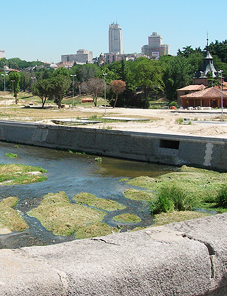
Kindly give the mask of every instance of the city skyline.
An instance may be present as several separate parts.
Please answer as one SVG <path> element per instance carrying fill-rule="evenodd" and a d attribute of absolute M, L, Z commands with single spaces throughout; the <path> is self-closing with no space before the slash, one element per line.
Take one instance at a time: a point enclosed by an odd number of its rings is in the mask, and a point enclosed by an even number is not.
<path fill-rule="evenodd" d="M 5 51 L 6 59 L 18 57 L 23 60 L 32 61 L 39 60 L 47 62 L 60 62 L 61 55 L 76 53 L 78 49 L 85 49 L 93 52 L 94 58 L 109 51 L 108 36 L 109 24 L 114 22 L 119 24 L 123 33 L 123 53 L 140 53 L 143 45 L 147 43 L 147 37 L 156 31 L 163 37 L 164 43 L 169 45 L 170 54 L 176 55 L 178 50 L 186 46 L 199 47 L 203 49 L 206 45 L 207 31 L 209 35 L 209 42 L 222 41 L 227 39 L 225 28 L 227 24 L 225 13 L 227 6 L 226 0 L 219 0 L 213 7 L 210 0 L 206 0 L 185 2 L 178 0 L 170 2 L 166 0 L 154 1 L 143 0 L 134 5 L 128 0 L 122 1 L 116 0 L 114 5 L 100 0 L 94 1 L 89 0 L 78 3 L 72 0 L 67 0 L 63 2 L 59 0 L 32 0 L 14 0 L 1 2 L 1 36 L 0 49 Z"/>

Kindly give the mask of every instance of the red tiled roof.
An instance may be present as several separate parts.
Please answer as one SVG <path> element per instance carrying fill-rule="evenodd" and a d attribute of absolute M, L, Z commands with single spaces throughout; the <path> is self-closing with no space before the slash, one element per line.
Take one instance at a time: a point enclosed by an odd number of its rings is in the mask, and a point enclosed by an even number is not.
<path fill-rule="evenodd" d="M 192 93 L 186 95 L 182 95 L 181 98 L 189 99 L 192 98 L 220 98 L 221 96 L 221 90 L 217 88 L 211 87 L 212 88 L 207 88 L 203 90 Z M 227 98 L 227 92 L 223 91 L 223 93 L 222 91 L 223 97 Z"/>
<path fill-rule="evenodd" d="M 202 84 L 198 85 L 189 85 L 177 90 L 178 91 L 197 91 L 205 89 L 205 86 Z"/>

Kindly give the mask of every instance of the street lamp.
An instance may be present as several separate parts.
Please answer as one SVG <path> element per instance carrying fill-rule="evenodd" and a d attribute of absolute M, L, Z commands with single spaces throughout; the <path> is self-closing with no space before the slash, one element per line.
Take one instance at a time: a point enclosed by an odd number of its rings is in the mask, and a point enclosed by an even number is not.
<path fill-rule="evenodd" d="M 74 77 L 75 77 L 77 76 L 72 74 L 69 76 L 73 77 L 73 103 L 72 107 L 74 108 Z"/>
<path fill-rule="evenodd" d="M 6 113 L 6 95 L 5 82 L 5 76 L 9 75 L 7 74 L 2 74 L 0 75 L 4 76 L 4 99 L 5 111 Z"/>
<path fill-rule="evenodd" d="M 36 77 L 31 77 L 32 81 L 32 86 L 34 82 L 36 78 Z M 33 106 L 34 104 L 34 97 L 32 92 L 33 102 Z"/>
<path fill-rule="evenodd" d="M 223 70 L 218 71 L 219 74 L 221 74 L 221 104 L 222 112 L 221 119 L 223 122 L 223 89 L 222 76 Z"/>
<path fill-rule="evenodd" d="M 14 92 L 14 84 L 15 80 L 11 80 L 12 84 L 13 96 L 15 99 Z M 17 104 L 17 103 L 16 102 L 16 104 Z"/>
<path fill-rule="evenodd" d="M 103 72 L 104 80 L 104 87 L 105 101 L 105 117 L 106 115 L 106 83 L 105 76 L 108 74 L 104 73 Z"/>

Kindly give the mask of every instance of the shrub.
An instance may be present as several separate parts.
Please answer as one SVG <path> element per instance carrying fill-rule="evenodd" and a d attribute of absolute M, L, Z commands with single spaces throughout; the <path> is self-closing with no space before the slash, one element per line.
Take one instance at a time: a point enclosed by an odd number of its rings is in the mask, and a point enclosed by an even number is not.
<path fill-rule="evenodd" d="M 170 101 L 169 107 L 173 106 L 177 108 L 179 108 L 178 104 L 177 103 L 177 102 L 172 101 L 171 103 Z"/>
<path fill-rule="evenodd" d="M 218 193 L 216 200 L 218 206 L 222 207 L 227 208 L 227 185 L 223 185 Z"/>
<path fill-rule="evenodd" d="M 175 185 L 170 185 L 172 186 L 167 186 L 161 187 L 159 192 L 157 201 L 154 203 L 154 207 L 153 211 L 154 213 L 169 212 L 173 212 L 174 210 L 183 211 L 188 210 L 192 210 L 196 203 L 194 199 L 189 197 L 184 191 L 184 190 L 180 188 Z"/>

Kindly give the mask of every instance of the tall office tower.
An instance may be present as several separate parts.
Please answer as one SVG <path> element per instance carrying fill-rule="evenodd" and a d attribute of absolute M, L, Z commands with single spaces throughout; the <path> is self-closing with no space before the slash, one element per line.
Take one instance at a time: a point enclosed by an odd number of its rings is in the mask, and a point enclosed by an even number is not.
<path fill-rule="evenodd" d="M 122 31 L 119 24 L 115 23 L 117 24 L 111 23 L 113 24 L 109 25 L 109 53 L 123 54 L 122 43 Z"/>

